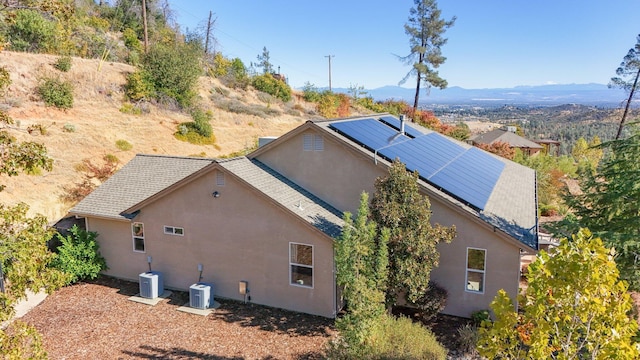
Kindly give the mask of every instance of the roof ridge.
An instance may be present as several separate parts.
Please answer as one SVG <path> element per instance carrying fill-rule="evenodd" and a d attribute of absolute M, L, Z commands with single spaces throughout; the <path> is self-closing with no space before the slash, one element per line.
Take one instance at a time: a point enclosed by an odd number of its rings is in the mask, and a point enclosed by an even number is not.
<path fill-rule="evenodd" d="M 159 158 L 179 159 L 192 160 L 210 161 L 208 162 L 216 161 L 216 159 L 214 158 L 199 157 L 189 156 L 179 156 L 175 155 L 159 154 L 152 154 L 138 153 L 134 156 L 137 157 Z"/>

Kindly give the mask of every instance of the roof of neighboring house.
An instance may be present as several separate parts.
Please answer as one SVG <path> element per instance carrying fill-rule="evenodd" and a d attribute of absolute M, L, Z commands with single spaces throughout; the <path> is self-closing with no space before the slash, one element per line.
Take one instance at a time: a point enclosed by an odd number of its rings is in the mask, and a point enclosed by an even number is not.
<path fill-rule="evenodd" d="M 398 121 L 385 113 L 366 117 L 328 120 L 309 121 L 327 134 L 352 146 L 373 159 L 391 162 L 397 157 L 406 164 L 409 170 L 422 169 L 430 171 L 419 171 L 421 185 L 433 194 L 440 197 L 507 234 L 512 238 L 533 249 L 537 249 L 537 208 L 536 175 L 534 170 L 449 137 L 444 136 L 413 123 L 405 122 L 405 136 L 399 133 Z M 379 123 L 386 124 L 390 128 L 382 131 Z"/>
<path fill-rule="evenodd" d="M 71 214 L 82 216 L 109 218 L 119 220 L 129 220 L 135 217 L 139 208 L 156 197 L 163 196 L 191 178 L 215 168 L 222 168 L 234 175 L 246 184 L 254 188 L 278 204 L 329 236 L 334 237 L 339 235 L 343 224 L 342 213 L 273 170 L 256 160 L 250 160 L 245 157 L 221 160 L 200 158 L 147 155 L 138 155 L 70 210 Z"/>
<path fill-rule="evenodd" d="M 495 129 L 486 133 L 480 134 L 470 137 L 470 141 L 474 143 L 489 144 L 493 143 L 497 141 L 503 142 L 508 144 L 512 147 L 521 148 L 540 149 L 544 148 L 537 143 L 522 137 L 510 131 L 502 129 Z"/>

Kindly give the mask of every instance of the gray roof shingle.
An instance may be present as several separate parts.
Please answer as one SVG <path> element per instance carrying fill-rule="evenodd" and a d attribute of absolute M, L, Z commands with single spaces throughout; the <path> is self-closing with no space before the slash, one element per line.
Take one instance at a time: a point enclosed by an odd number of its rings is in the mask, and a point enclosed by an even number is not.
<path fill-rule="evenodd" d="M 136 157 L 69 211 L 74 215 L 128 220 L 134 215 L 125 212 L 153 196 L 210 165 L 217 163 L 223 168 L 235 175 L 282 206 L 331 237 L 339 236 L 343 224 L 342 213 L 315 196 L 258 161 L 241 157 L 227 160 L 149 155 L 137 155 Z"/>

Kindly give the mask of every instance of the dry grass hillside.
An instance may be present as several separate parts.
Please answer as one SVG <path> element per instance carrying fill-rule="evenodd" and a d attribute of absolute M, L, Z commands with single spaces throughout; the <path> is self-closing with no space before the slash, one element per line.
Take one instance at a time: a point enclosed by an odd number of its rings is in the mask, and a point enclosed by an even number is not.
<path fill-rule="evenodd" d="M 250 146 L 261 136 L 278 136 L 298 126 L 311 117 L 312 105 L 294 99 L 293 103 L 283 104 L 277 100 L 269 99 L 253 91 L 238 91 L 226 88 L 214 78 L 200 78 L 199 91 L 201 105 L 213 113 L 212 125 L 216 139 L 216 145 L 199 146 L 176 140 L 173 135 L 179 123 L 192 120 L 187 114 L 150 105 L 147 113 L 140 115 L 125 114 L 119 110 L 125 102 L 123 90 L 126 75 L 135 69 L 131 66 L 119 63 L 101 62 L 97 60 L 73 58 L 70 72 L 61 73 L 52 66 L 58 57 L 5 51 L 0 53 L 0 64 L 9 71 L 12 83 L 0 104 L 16 122 L 7 129 L 17 140 L 38 142 L 45 145 L 54 161 L 53 171 L 34 175 L 22 174 L 16 177 L 0 176 L 0 183 L 7 187 L 0 195 L 0 204 L 28 203 L 31 214 L 40 213 L 52 221 L 64 216 L 72 204 L 60 201 L 65 188 L 81 180 L 82 174 L 76 170 L 85 158 L 99 163 L 106 154 L 115 155 L 123 166 L 137 153 L 216 157 L 238 151 Z M 46 106 L 35 93 L 39 78 L 54 75 L 68 79 L 74 84 L 74 107 L 66 111 Z M 270 113 L 268 117 L 222 111 L 216 104 L 231 102 Z M 37 123 L 46 129 L 45 135 L 36 132 L 28 133 L 26 128 Z M 116 145 L 117 140 L 125 140 L 133 145 L 132 150 L 122 151 Z M 76 128 L 73 132 L 65 131 L 64 126 Z M 212 89 L 217 89 L 215 99 L 212 95 Z"/>

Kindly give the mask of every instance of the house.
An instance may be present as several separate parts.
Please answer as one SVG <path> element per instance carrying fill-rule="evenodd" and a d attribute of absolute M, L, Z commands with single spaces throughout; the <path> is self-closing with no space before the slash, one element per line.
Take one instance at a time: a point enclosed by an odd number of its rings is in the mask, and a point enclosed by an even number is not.
<path fill-rule="evenodd" d="M 496 142 L 500 142 L 507 143 L 512 148 L 517 148 L 522 150 L 525 155 L 535 155 L 543 149 L 543 146 L 537 143 L 522 137 L 516 134 L 516 126 L 509 126 L 507 127 L 493 130 L 486 133 L 475 135 L 470 138 L 469 141 L 472 145 L 485 144 L 489 145 Z"/>
<path fill-rule="evenodd" d="M 139 155 L 70 211 L 73 215 L 85 218 L 87 229 L 98 232 L 102 252 L 110 268 L 105 274 L 132 280 L 147 269 L 147 256 L 152 256 L 154 269 L 164 273 L 166 286 L 185 290 L 198 279 L 197 264 L 203 264 L 205 281 L 215 283 L 216 296 L 243 300 L 237 289 L 239 281 L 249 281 L 251 302 L 330 317 L 335 316 L 339 306 L 336 295 L 332 240 L 341 231 L 343 211 L 356 213 L 363 190 L 373 195 L 375 179 L 387 175 L 391 162 L 397 157 L 412 171 L 419 171 L 419 190 L 430 198 L 433 221 L 446 226 L 456 225 L 457 237 L 449 244 L 439 244 L 440 264 L 431 274 L 432 279 L 448 290 L 449 296 L 444 313 L 469 317 L 473 311 L 487 309 L 498 290 L 503 289 L 514 299 L 518 291 L 521 255 L 536 252 L 538 244 L 536 180 L 533 170 L 387 114 L 373 116 L 308 122 L 266 144 L 247 156 L 228 160 Z"/>

